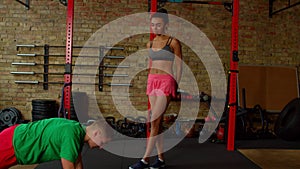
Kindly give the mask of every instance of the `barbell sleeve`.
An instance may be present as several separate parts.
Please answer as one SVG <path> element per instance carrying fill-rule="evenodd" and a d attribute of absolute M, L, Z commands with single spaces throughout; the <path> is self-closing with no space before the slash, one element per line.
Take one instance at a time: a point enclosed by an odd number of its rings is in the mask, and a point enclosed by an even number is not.
<path fill-rule="evenodd" d="M 104 65 L 104 67 L 109 68 L 128 68 L 131 66 L 127 65 Z"/>
<path fill-rule="evenodd" d="M 28 44 L 17 44 L 16 47 L 29 47 L 33 48 L 37 46 L 36 45 Z"/>
<path fill-rule="evenodd" d="M 34 62 L 28 63 L 23 63 L 13 62 L 12 65 L 16 65 L 27 66 L 33 66 L 38 65 Z"/>
<path fill-rule="evenodd" d="M 20 84 L 39 84 L 39 81 L 15 81 L 15 83 Z"/>
<path fill-rule="evenodd" d="M 124 59 L 126 57 L 124 56 L 104 56 L 105 58 L 112 59 Z"/>
<path fill-rule="evenodd" d="M 12 74 L 26 75 L 34 75 L 36 73 L 34 72 L 9 72 Z"/>
<path fill-rule="evenodd" d="M 17 54 L 17 56 L 25 56 L 34 57 L 38 55 L 36 54 Z"/>
<path fill-rule="evenodd" d="M 128 75 L 126 74 L 109 74 L 105 73 L 104 76 L 107 77 L 128 77 Z"/>
<path fill-rule="evenodd" d="M 105 49 L 112 50 L 124 50 L 124 48 L 122 47 L 104 47 Z"/>
<path fill-rule="evenodd" d="M 105 85 L 112 86 L 130 86 L 131 88 L 132 84 L 122 83 L 108 83 Z"/>

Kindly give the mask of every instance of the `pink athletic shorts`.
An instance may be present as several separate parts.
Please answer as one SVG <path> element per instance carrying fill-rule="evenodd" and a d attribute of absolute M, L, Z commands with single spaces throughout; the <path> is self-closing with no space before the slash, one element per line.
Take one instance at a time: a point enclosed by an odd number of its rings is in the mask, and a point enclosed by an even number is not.
<path fill-rule="evenodd" d="M 169 96 L 176 97 L 176 82 L 174 78 L 171 75 L 167 74 L 149 74 L 148 76 L 147 89 L 146 94 L 150 96 Z"/>
<path fill-rule="evenodd" d="M 13 144 L 13 137 L 15 128 L 19 125 L 15 125 L 3 130 L 0 134 L 0 169 L 7 169 L 12 166 L 17 164 L 17 161 L 15 155 Z"/>

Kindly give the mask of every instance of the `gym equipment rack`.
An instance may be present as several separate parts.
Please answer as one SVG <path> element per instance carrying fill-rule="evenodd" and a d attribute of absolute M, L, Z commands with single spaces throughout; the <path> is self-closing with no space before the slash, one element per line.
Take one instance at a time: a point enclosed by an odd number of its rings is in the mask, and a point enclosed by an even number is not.
<path fill-rule="evenodd" d="M 238 60 L 239 62 L 238 53 L 238 30 L 239 22 L 238 24 L 239 18 L 239 0 L 233 0 L 232 3 L 225 2 L 205 1 L 196 1 L 174 0 L 161 0 L 157 2 L 156 0 L 151 0 L 151 12 L 155 12 L 157 8 L 157 5 L 163 4 L 167 2 L 186 3 L 204 4 L 215 5 L 224 5 L 225 9 L 226 9 L 232 13 L 232 24 L 231 41 L 230 64 L 229 78 L 228 97 L 228 106 L 227 104 L 229 110 L 228 121 L 228 129 L 227 146 L 227 150 L 232 152 L 235 148 L 235 142 L 234 144 L 235 136 L 235 122 L 236 114 L 238 106 L 237 99 L 237 89 L 238 67 Z M 148 103 L 148 110 L 150 110 L 149 104 L 150 106 L 149 100 Z"/>
<path fill-rule="evenodd" d="M 54 45 L 56 46 L 45 44 L 46 45 L 24 44 L 16 44 L 17 49 L 22 48 L 44 48 L 43 54 L 35 53 L 18 53 L 17 56 L 24 57 L 43 57 L 43 63 L 34 62 L 12 62 L 11 65 L 18 66 L 43 66 L 43 72 L 27 71 L 13 71 L 9 73 L 16 75 L 43 75 L 43 81 L 33 80 L 16 80 L 15 83 L 20 84 L 43 84 L 43 89 L 48 91 L 49 84 L 65 84 L 62 82 L 49 82 L 49 76 L 66 75 L 62 72 L 49 72 L 49 66 L 52 66 L 56 68 L 59 66 L 61 67 L 67 65 L 60 63 L 49 63 L 50 57 L 66 57 L 62 54 L 50 54 L 50 48 L 61 48 L 61 49 L 65 48 L 64 46 Z M 99 66 L 99 73 L 95 74 L 83 73 L 71 73 L 71 75 L 84 76 L 97 76 L 99 81 L 96 83 L 75 83 L 78 84 L 82 84 L 97 85 L 99 90 L 102 91 L 104 85 L 113 86 L 132 86 L 132 84 L 126 84 L 120 83 L 116 84 L 110 83 L 104 83 L 104 77 L 128 77 L 128 74 L 113 74 L 105 73 L 103 69 L 110 68 L 129 68 L 129 65 L 116 65 L 104 64 L 104 58 L 111 59 L 124 59 L 126 56 L 118 56 L 104 55 L 103 50 L 124 50 L 124 47 L 114 47 L 102 46 L 98 47 L 94 46 L 76 46 L 72 47 L 80 49 L 84 48 L 91 49 L 98 49 L 101 53 L 97 56 L 85 56 L 83 57 L 95 58 L 99 58 L 101 62 L 97 64 L 71 64 L 71 66 L 80 66 L 84 67 L 93 66 Z M 74 57 L 80 57 L 78 56 L 71 56 Z"/>

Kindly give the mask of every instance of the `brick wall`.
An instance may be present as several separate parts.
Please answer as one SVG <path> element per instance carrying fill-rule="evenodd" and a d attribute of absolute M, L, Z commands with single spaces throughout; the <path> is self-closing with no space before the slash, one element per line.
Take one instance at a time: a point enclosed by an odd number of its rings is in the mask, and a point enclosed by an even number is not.
<path fill-rule="evenodd" d="M 18 71 L 26 71 L 43 72 L 43 65 L 29 66 L 16 66 L 11 64 L 15 62 L 32 62 L 43 63 L 43 57 L 39 56 L 33 57 L 27 57 L 15 56 L 19 53 L 34 53 L 43 54 L 43 45 L 48 44 L 54 46 L 65 46 L 66 36 L 66 7 L 59 3 L 59 1 L 35 0 L 30 1 L 30 10 L 26 10 L 24 6 L 15 1 L 1 0 L 0 6 L 0 109 L 12 106 L 21 110 L 25 119 L 31 119 L 31 99 L 51 99 L 60 100 L 62 85 L 49 85 L 49 90 L 43 90 L 43 85 L 21 84 L 15 84 L 14 80 L 43 80 L 43 75 L 13 75 L 9 72 Z M 267 65 L 281 65 L 298 66 L 300 58 L 299 51 L 300 28 L 299 5 L 269 18 L 268 14 L 269 10 L 268 0 L 256 2 L 246 0 L 240 2 L 239 58 L 241 64 Z M 73 46 L 83 46 L 88 39 L 100 28 L 111 21 L 130 14 L 147 11 L 147 0 L 76 0 L 75 5 Z M 229 64 L 231 29 L 231 13 L 227 11 L 221 6 L 168 3 L 165 7 L 170 13 L 183 18 L 197 26 L 209 38 L 219 54 L 226 72 L 229 68 Z M 147 70 L 138 73 L 132 80 L 133 86 L 129 90 L 129 100 L 123 102 L 121 107 L 126 110 L 132 102 L 136 110 L 143 111 L 147 110 L 147 99 L 145 94 Z M 211 93 L 210 80 L 206 70 L 201 61 L 189 47 L 183 44 L 183 54 L 184 60 L 196 77 L 199 90 Z M 100 109 L 106 116 L 110 115 L 121 117 L 112 101 L 111 87 L 105 85 L 102 92 L 97 91 L 97 86 L 91 88 L 88 93 L 96 96 L 97 106 L 91 106 L 90 116 L 97 116 L 96 109 Z M 145 34 L 131 37 L 120 42 L 116 46 L 123 46 L 125 51 L 109 51 L 114 55 L 129 55 L 144 48 L 150 36 Z M 173 101 L 168 109 L 170 113 L 178 111 L 180 104 Z M 55 54 L 64 54 L 64 48 L 50 47 L 50 53 Z M 58 64 L 64 63 L 64 57 L 50 57 L 50 62 Z M 16 44 L 35 44 L 41 46 L 33 48 L 16 48 Z M 50 72 L 64 72 L 64 66 L 50 66 Z M 123 60 L 113 59 L 106 59 L 106 64 L 118 64 Z M 205 116 L 207 112 L 206 106 L 200 106 L 199 116 Z M 63 76 L 49 76 L 50 81 L 63 81 Z M 136 64 L 141 67 L 146 66 L 146 59 Z M 283 6 L 285 1 L 277 2 L 275 9 Z M 126 92 L 127 88 L 117 88 L 119 94 Z M 106 69 L 104 73 L 113 73 L 115 69 Z M 78 55 L 80 50 L 74 49 L 74 55 Z M 182 85 L 188 85 L 188 81 L 183 80 Z M 105 82 L 110 82 L 112 78 L 105 78 Z M 73 90 L 80 88 L 76 85 Z"/>

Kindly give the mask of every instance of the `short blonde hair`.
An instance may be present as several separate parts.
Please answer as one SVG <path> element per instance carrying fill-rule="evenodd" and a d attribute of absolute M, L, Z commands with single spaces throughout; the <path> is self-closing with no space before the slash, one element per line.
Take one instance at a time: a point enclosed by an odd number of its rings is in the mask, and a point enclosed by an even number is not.
<path fill-rule="evenodd" d="M 113 130 L 110 126 L 105 120 L 101 119 L 96 119 L 98 120 L 94 120 L 88 127 L 92 130 L 100 130 L 104 137 L 110 139 L 113 137 Z"/>

